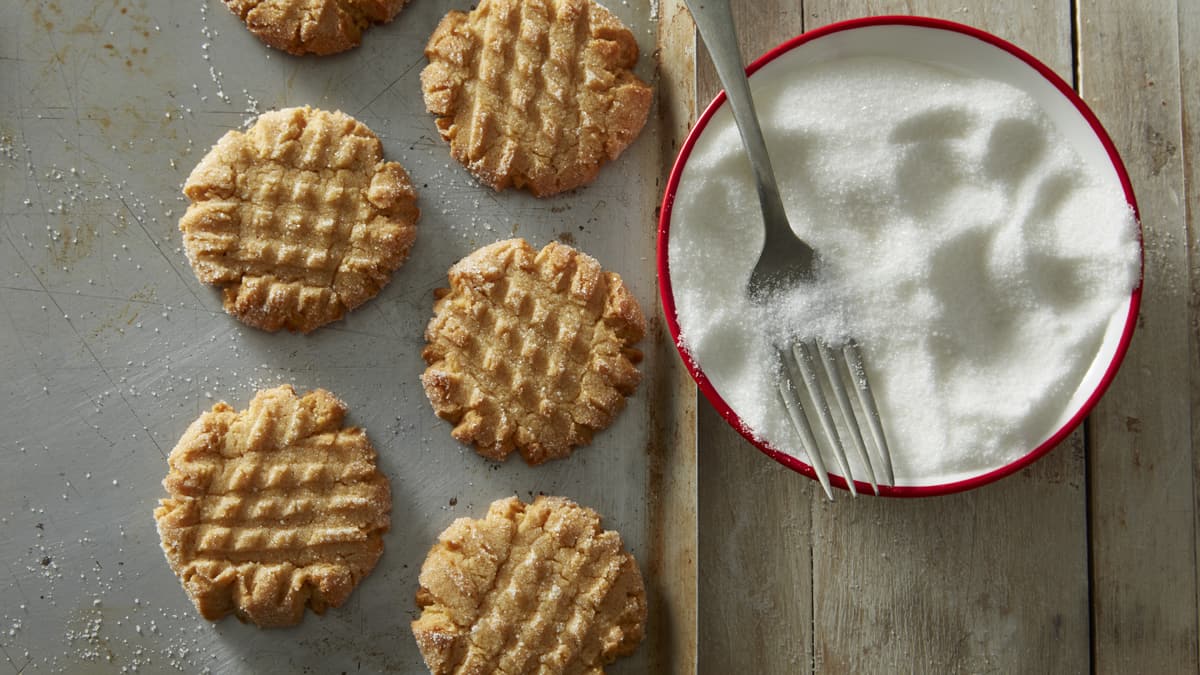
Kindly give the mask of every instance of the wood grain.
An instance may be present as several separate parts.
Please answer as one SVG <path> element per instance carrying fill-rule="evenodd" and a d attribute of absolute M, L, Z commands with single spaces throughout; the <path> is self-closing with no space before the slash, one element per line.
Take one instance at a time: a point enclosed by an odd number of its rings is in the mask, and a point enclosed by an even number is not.
<path fill-rule="evenodd" d="M 930 672 L 1087 672 L 1089 641 L 1083 438 L 1078 432 L 1063 445 L 1029 469 L 986 488 L 962 494 L 919 501 L 846 500 L 833 504 L 820 503 L 814 514 L 814 622 L 818 672 L 870 672 L 913 667 Z M 1070 82 L 1072 73 L 1069 5 L 1064 2 L 1034 5 L 1016 2 L 991 4 L 985 13 L 954 2 L 872 3 L 835 0 L 805 3 L 807 15 L 823 23 L 868 14 L 909 13 L 936 16 L 970 24 L 996 34 L 1028 50 Z"/>
<path fill-rule="evenodd" d="M 705 400 L 699 411 L 700 464 L 699 473 L 699 506 L 701 563 L 699 645 L 700 673 L 724 674 L 736 672 L 777 673 L 809 671 L 812 661 L 812 591 L 810 501 L 819 487 L 762 455 L 731 428 Z M 748 61 L 772 46 L 801 31 L 799 3 L 773 2 L 738 2 L 733 4 L 744 60 Z M 707 53 L 701 48 L 697 57 L 698 108 L 702 109 L 721 88 Z"/>
<path fill-rule="evenodd" d="M 1192 458 L 1192 502 L 1195 544 L 1193 558 L 1196 573 L 1197 599 L 1197 625 L 1200 625 L 1200 515 L 1200 424 L 1195 423 L 1200 417 L 1200 269 L 1200 221 L 1200 208 L 1197 204 L 1197 196 L 1200 192 L 1200 164 L 1196 159 L 1200 146 L 1200 79 L 1193 77 L 1180 77 L 1181 99 L 1185 208 L 1188 238 L 1188 265 L 1190 274 L 1189 319 L 1190 426 L 1190 447 Z M 1200 13 L 1193 4 L 1178 7 L 1179 22 L 1180 73 L 1200 73 Z"/>
<path fill-rule="evenodd" d="M 702 672 L 873 672 L 887 670 L 926 672 L 1196 672 L 1198 668 L 1200 521 L 1200 431 L 1194 423 L 1200 412 L 1200 252 L 1196 215 L 1200 169 L 1193 160 L 1200 136 L 1200 15 L 1195 2 L 1086 0 L 1031 4 L 1011 1 L 980 7 L 945 1 L 766 0 L 734 3 L 745 52 L 749 58 L 790 35 L 838 20 L 873 14 L 923 14 L 968 23 L 1002 36 L 1037 56 L 1078 87 L 1110 131 L 1127 163 L 1141 207 L 1147 250 L 1145 290 L 1138 332 L 1123 369 L 1082 432 L 1025 471 L 975 492 L 929 500 L 822 499 L 816 485 L 776 467 L 730 430 L 706 403 L 700 406 L 700 663 Z M 697 66 L 701 105 L 719 87 L 703 55 Z"/>
<path fill-rule="evenodd" d="M 1196 4 L 1162 0 L 1140 3 L 1136 12 L 1118 0 L 1086 0 L 1079 3 L 1081 91 L 1110 132 L 1127 165 L 1140 204 L 1146 253 L 1143 302 L 1137 332 L 1121 371 L 1090 419 L 1090 471 L 1094 644 L 1096 672 L 1197 672 L 1197 616 L 1195 463 L 1192 425 L 1195 409 L 1189 394 L 1192 377 L 1185 364 L 1194 363 L 1195 326 L 1188 321 L 1190 308 L 1187 211 L 1180 71 L 1181 49 L 1194 61 L 1196 48 L 1181 41 L 1183 19 L 1194 43 Z M 1188 82 L 1192 107 L 1196 104 L 1194 82 Z"/>
<path fill-rule="evenodd" d="M 990 487 L 967 494 L 917 501 L 865 499 L 825 502 L 816 484 L 779 469 L 749 446 L 704 403 L 700 415 L 701 599 L 701 664 L 707 673 L 747 667 L 756 672 L 873 672 L 887 669 L 944 672 L 1087 672 L 1089 661 L 1086 508 L 1082 432 L 1026 471 Z M 915 13 L 959 20 L 994 32 L 1036 54 L 1070 81 L 1072 69 L 1069 5 L 1065 2 L 1033 8 L 1013 1 L 983 13 L 948 2 L 902 3 L 807 1 L 802 12 L 789 2 L 742 3 L 734 7 L 748 57 L 804 29 L 867 14 Z M 702 103 L 718 86 L 702 57 L 698 78 Z M 738 579 L 757 580 L 733 593 L 725 585 Z M 811 559 L 812 571 L 806 579 L 802 566 Z"/>
<path fill-rule="evenodd" d="M 661 303 L 655 303 L 650 332 L 658 373 L 646 378 L 658 388 L 648 398 L 656 443 L 649 449 L 651 474 L 646 513 L 652 524 L 669 516 L 659 542 L 662 547 L 646 563 L 647 577 L 658 580 L 650 586 L 651 615 L 647 639 L 657 641 L 651 672 L 693 674 L 697 668 L 697 627 L 698 523 L 695 515 L 668 506 L 677 503 L 695 503 L 697 492 L 696 390 L 675 351 L 663 319 Z M 663 146 L 659 157 L 671 158 L 694 119 L 694 28 L 677 0 L 664 0 L 660 3 L 657 41 L 659 50 L 657 117 Z M 646 250 L 653 250 L 657 219 L 649 216 L 657 213 L 657 200 L 648 208 Z M 669 165 L 664 161 L 656 178 L 656 186 L 664 185 Z"/>

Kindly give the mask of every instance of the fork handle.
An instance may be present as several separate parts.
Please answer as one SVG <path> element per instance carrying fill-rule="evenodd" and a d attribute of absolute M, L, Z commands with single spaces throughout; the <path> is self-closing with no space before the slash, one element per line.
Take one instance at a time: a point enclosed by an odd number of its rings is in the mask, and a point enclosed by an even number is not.
<path fill-rule="evenodd" d="M 766 226 L 765 247 L 770 247 L 782 237 L 796 238 L 792 231 L 778 232 L 780 224 L 786 227 L 787 218 L 754 105 L 739 48 L 729 0 L 684 0 L 714 63 L 755 175 L 759 199 Z"/>

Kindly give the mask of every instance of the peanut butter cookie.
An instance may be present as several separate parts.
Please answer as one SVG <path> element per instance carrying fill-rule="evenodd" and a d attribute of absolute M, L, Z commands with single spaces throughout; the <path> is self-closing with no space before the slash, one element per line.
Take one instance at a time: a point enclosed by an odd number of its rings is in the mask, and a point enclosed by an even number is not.
<path fill-rule="evenodd" d="M 452 156 L 484 183 L 499 191 L 510 186 L 529 189 L 536 196 L 549 196 L 593 181 L 603 163 L 615 159 L 633 141 L 645 123 L 652 98 L 651 88 L 631 72 L 638 59 L 638 46 L 632 33 L 608 10 L 589 0 L 482 0 L 471 13 L 452 11 L 442 19 L 424 50 L 430 64 L 420 74 L 427 109 L 436 116 L 437 129 L 450 144 Z"/>
<path fill-rule="evenodd" d="M 645 590 L 635 559 L 625 551 L 619 533 L 603 530 L 597 513 L 562 497 L 539 497 L 529 506 L 514 497 L 494 502 L 483 520 L 457 519 L 441 535 L 422 566 L 417 602 L 423 613 L 411 626 L 427 667 L 436 675 L 455 673 L 603 673 L 603 666 L 621 656 L 631 654 L 643 638 L 647 609 Z"/>
<path fill-rule="evenodd" d="M 642 354 L 631 347 L 643 337 L 645 324 L 640 307 L 617 274 L 604 271 L 596 260 L 566 245 L 551 242 L 538 253 L 520 238 L 491 244 L 467 256 L 449 270 L 450 288 L 437 291 L 433 317 L 426 329 L 424 389 L 437 414 L 455 424 L 451 435 L 492 460 L 503 461 L 515 448 L 530 465 L 567 456 L 575 446 L 589 443 L 595 432 L 607 426 L 624 405 L 624 397 L 633 393 L 641 376 L 635 366 Z"/>
<path fill-rule="evenodd" d="M 376 467 L 376 453 L 362 429 L 342 427 L 346 405 L 325 390 L 316 390 L 298 398 L 290 384 L 257 393 L 248 410 L 236 411 L 222 401 L 193 423 L 169 456 L 170 471 L 163 482 L 170 496 L 162 500 L 154 514 L 166 558 L 201 615 L 213 621 L 230 614 L 263 627 L 289 626 L 301 621 L 306 606 L 319 613 L 342 604 L 360 581 L 373 569 L 383 550 L 382 534 L 389 530 L 391 502 L 389 483 Z"/>
<path fill-rule="evenodd" d="M 320 55 L 332 54 L 350 49 L 360 44 L 362 34 L 370 25 L 391 22 L 408 0 L 223 0 L 227 7 L 243 21 L 251 32 L 269 46 L 297 55 L 310 53 Z"/>
<path fill-rule="evenodd" d="M 330 112 L 304 107 L 264 113 L 247 132 L 229 131 L 204 157 L 185 182 L 184 193 L 193 202 L 179 222 L 185 248 L 195 274 L 202 282 L 222 286 L 225 310 L 247 324 L 269 331 L 285 328 L 306 333 L 337 319 L 378 293 L 406 258 L 415 238 L 419 210 L 410 177 L 398 163 L 383 161 L 381 141 L 365 126 L 341 112 Z"/>

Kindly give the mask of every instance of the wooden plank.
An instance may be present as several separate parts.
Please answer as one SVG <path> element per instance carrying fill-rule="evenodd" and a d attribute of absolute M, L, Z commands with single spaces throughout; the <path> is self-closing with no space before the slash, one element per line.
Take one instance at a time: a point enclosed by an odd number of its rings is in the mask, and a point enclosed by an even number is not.
<path fill-rule="evenodd" d="M 718 675 L 737 672 L 776 673 L 807 671 L 811 666 L 811 534 L 809 520 L 809 482 L 767 458 L 736 433 L 705 400 L 699 412 L 700 463 L 699 476 L 699 505 L 701 565 L 700 602 L 700 672 Z M 741 40 L 743 57 L 747 61 L 801 30 L 800 3 L 783 1 L 734 2 L 735 19 Z M 707 54 L 702 48 L 697 58 L 698 107 L 703 108 L 721 88 Z"/>
<path fill-rule="evenodd" d="M 740 437 L 705 402 L 700 415 L 701 458 L 700 469 L 701 574 L 700 593 L 700 673 L 721 674 L 739 672 L 765 673 L 808 672 L 812 659 L 811 532 L 807 481 L 762 455 Z"/>
<path fill-rule="evenodd" d="M 1193 471 L 1193 520 L 1195 527 L 1193 565 L 1196 571 L 1197 589 L 1197 624 L 1200 625 L 1200 516 L 1200 425 L 1194 422 L 1200 418 L 1200 319 L 1200 222 L 1200 207 L 1196 206 L 1200 186 L 1200 79 L 1180 76 L 1185 193 L 1184 205 L 1188 232 L 1188 262 L 1190 277 L 1189 315 L 1190 393 L 1190 441 Z M 1180 73 L 1200 73 L 1200 13 L 1193 7 L 1179 6 L 1178 11 L 1179 19 Z"/>
<path fill-rule="evenodd" d="M 1194 64 L 1195 46 L 1182 41 L 1184 28 L 1194 44 L 1196 3 L 1160 0 L 1138 3 L 1136 10 L 1122 0 L 1083 0 L 1079 3 L 1081 91 L 1112 135 L 1127 164 L 1140 203 L 1146 250 L 1144 293 L 1138 331 L 1119 375 L 1091 418 L 1090 474 L 1095 672 L 1194 672 L 1198 669 L 1195 469 L 1188 363 L 1194 363 L 1194 325 L 1189 324 L 1188 238 L 1180 90 L 1181 48 Z M 1195 105 L 1195 83 L 1188 81 L 1191 106 Z M 1195 70 L 1185 70 L 1186 78 L 1193 81 Z"/>
<path fill-rule="evenodd" d="M 815 622 L 819 664 L 827 671 L 869 671 L 915 664 L 928 671 L 1085 672 L 1089 669 L 1083 440 L 1078 432 L 1065 445 L 1026 471 L 987 488 L 970 493 L 920 502 L 886 503 L 865 499 L 849 505 L 823 505 L 814 517 L 814 525 L 824 536 L 814 551 Z M 975 12 L 956 3 L 936 2 L 884 6 L 854 2 L 806 3 L 807 8 L 824 22 L 869 13 L 913 12 L 969 23 L 1009 39 L 1039 57 L 1067 79 L 1071 78 L 1070 16 L 1067 2 L 1035 6 L 1012 2 Z M 881 591 L 865 592 L 865 583 L 846 584 L 850 580 L 890 579 Z M 862 640 L 872 627 L 878 638 Z"/>
<path fill-rule="evenodd" d="M 696 389 L 676 353 L 663 319 L 661 305 L 657 302 L 651 317 L 650 348 L 656 351 L 655 365 L 661 370 L 646 379 L 657 386 L 648 398 L 655 442 L 650 449 L 651 485 L 647 498 L 647 518 L 664 523 L 665 536 L 659 540 L 662 549 L 653 551 L 646 563 L 647 578 L 657 580 L 647 586 L 651 611 L 646 639 L 655 642 L 650 672 L 693 674 L 697 671 L 698 614 L 698 523 L 694 512 L 671 506 L 697 503 Z M 659 4 L 657 89 L 657 117 L 661 133 L 663 159 L 672 157 L 694 119 L 694 28 L 678 0 L 664 0 Z M 664 186 L 669 165 L 664 160 L 661 175 L 656 177 L 656 186 Z M 654 234 L 657 219 L 647 214 L 648 234 Z M 647 239 L 648 250 L 653 250 L 653 235 Z"/>
<path fill-rule="evenodd" d="M 814 670 L 821 672 L 878 672 L 888 670 L 935 672 L 1087 672 L 1089 663 L 1086 508 L 1082 434 L 1077 433 L 1063 446 L 1030 469 L 990 487 L 961 495 L 916 501 L 864 499 L 824 502 L 815 486 L 809 486 L 812 511 Z M 971 24 L 998 34 L 1031 51 L 1069 79 L 1072 71 L 1069 4 L 1064 2 L 1033 5 L 1015 2 L 990 5 L 985 13 L 955 2 L 864 2 L 860 0 L 810 0 L 805 3 L 806 28 L 867 14 L 910 13 L 938 16 Z"/>

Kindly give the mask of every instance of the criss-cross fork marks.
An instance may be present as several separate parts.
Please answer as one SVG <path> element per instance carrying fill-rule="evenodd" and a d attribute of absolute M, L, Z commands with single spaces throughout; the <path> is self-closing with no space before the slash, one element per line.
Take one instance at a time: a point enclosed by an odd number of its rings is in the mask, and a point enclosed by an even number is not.
<path fill-rule="evenodd" d="M 408 0 L 224 0 L 227 7 L 247 24 L 248 29 L 270 46 L 298 55 L 307 53 L 330 54 L 350 49 L 360 43 L 362 32 L 372 24 L 389 22 L 396 15 Z"/>
<path fill-rule="evenodd" d="M 204 617 L 216 620 L 231 612 L 261 625 L 286 625 L 300 621 L 306 603 L 317 611 L 342 604 L 358 581 L 373 568 L 382 551 L 382 535 L 390 526 L 390 488 L 375 466 L 375 452 L 362 429 L 342 429 L 345 405 L 321 389 L 298 398 L 290 385 L 258 393 L 248 411 L 237 412 L 221 402 L 192 425 L 170 456 L 171 471 L 164 481 L 170 495 L 155 512 L 165 554 Z"/>
<path fill-rule="evenodd" d="M 366 127 L 344 114 L 298 108 L 263 114 L 249 132 L 228 132 L 191 173 L 183 191 L 193 202 L 179 223 L 190 261 L 201 281 L 225 287 L 225 309 L 245 322 L 270 331 L 284 327 L 305 332 L 336 319 L 374 295 L 389 281 L 391 273 L 404 261 L 415 237 L 416 194 L 405 171 L 395 162 L 382 162 L 382 144 Z"/>
<path fill-rule="evenodd" d="M 537 196 L 554 194 L 591 182 L 604 162 L 616 158 L 634 139 L 645 122 L 652 96 L 650 88 L 630 71 L 638 60 L 638 47 L 632 34 L 607 10 L 589 0 L 484 0 L 472 13 L 450 12 L 439 24 L 425 50 L 431 64 L 421 73 L 427 109 L 437 116 L 436 124 L 442 136 L 450 142 L 452 155 L 491 188 L 527 187 Z"/>
<path fill-rule="evenodd" d="M 494 502 L 483 520 L 459 519 L 443 533 L 422 567 L 418 603 L 424 611 L 412 627 L 428 667 L 436 674 L 451 673 L 601 672 L 602 666 L 633 650 L 642 639 L 646 609 L 644 587 L 634 559 L 624 550 L 619 534 L 601 529 L 598 514 L 560 497 L 539 497 L 528 507 L 515 498 Z"/>
<path fill-rule="evenodd" d="M 641 355 L 631 347 L 644 333 L 644 321 L 639 308 L 616 274 L 603 271 L 597 261 L 569 247 L 552 243 L 537 253 L 522 240 L 510 240 L 484 247 L 450 269 L 451 288 L 435 303 L 435 315 L 427 329 L 424 357 L 429 366 L 421 379 L 438 415 L 455 424 L 453 435 L 491 459 L 502 460 L 516 448 L 531 465 L 567 455 L 573 447 L 589 442 L 594 432 L 608 425 L 641 379 L 634 365 Z"/>

